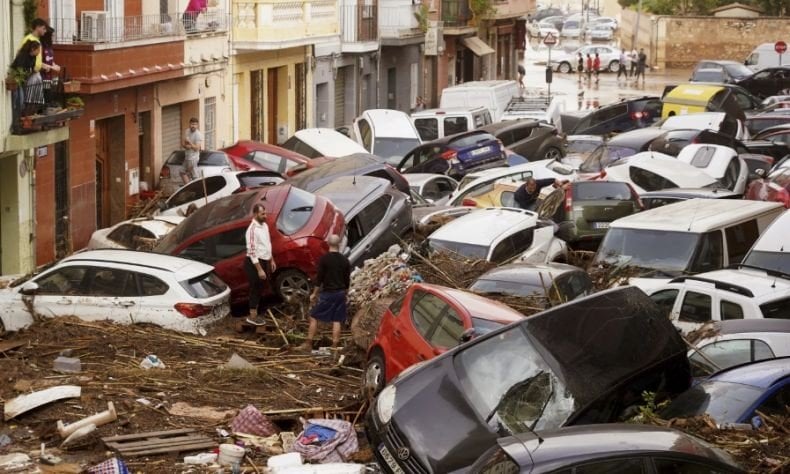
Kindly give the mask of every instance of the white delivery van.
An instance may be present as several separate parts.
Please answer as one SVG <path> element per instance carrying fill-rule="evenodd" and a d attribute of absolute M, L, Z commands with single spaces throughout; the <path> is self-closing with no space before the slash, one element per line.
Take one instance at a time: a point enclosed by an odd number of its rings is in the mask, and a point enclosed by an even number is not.
<path fill-rule="evenodd" d="M 475 129 L 492 123 L 491 112 L 485 107 L 474 107 L 472 108 L 460 108 L 430 109 L 412 113 L 411 119 L 421 139 L 426 142 Z"/>
<path fill-rule="evenodd" d="M 763 43 L 758 46 L 749 54 L 744 63 L 748 68 L 754 71 L 758 71 L 765 68 L 772 67 L 776 67 L 781 65 L 786 66 L 790 66 L 790 53 L 786 53 L 781 56 L 782 64 L 780 64 L 780 56 L 775 50 L 775 43 Z"/>
<path fill-rule="evenodd" d="M 490 109 L 494 123 L 500 121 L 507 106 L 513 98 L 519 96 L 519 91 L 517 83 L 511 80 L 492 80 L 490 81 L 473 81 L 446 88 L 442 92 L 440 103 L 440 108 L 461 107 L 465 108 L 476 107 L 485 107 Z"/>
<path fill-rule="evenodd" d="M 397 110 L 383 109 L 371 109 L 363 112 L 353 123 L 351 137 L 364 147 L 368 152 L 385 159 L 389 162 L 398 162 L 409 152 L 422 144 L 421 140 L 409 116 L 405 113 Z"/>

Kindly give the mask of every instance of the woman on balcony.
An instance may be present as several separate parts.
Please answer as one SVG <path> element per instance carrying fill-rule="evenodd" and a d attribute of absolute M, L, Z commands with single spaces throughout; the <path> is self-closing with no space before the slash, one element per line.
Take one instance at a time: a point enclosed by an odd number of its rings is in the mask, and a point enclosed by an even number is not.
<path fill-rule="evenodd" d="M 44 104 L 43 85 L 41 75 L 35 70 L 37 58 L 41 51 L 41 42 L 33 40 L 27 40 L 20 49 L 11 65 L 12 67 L 25 72 L 27 76 L 24 88 L 24 100 L 26 105 L 25 110 L 23 115 L 27 116 L 38 112 Z"/>
<path fill-rule="evenodd" d="M 196 31 L 195 25 L 198 17 L 201 12 L 206 12 L 208 4 L 208 0 L 190 0 L 183 16 L 183 24 L 187 33 Z"/>

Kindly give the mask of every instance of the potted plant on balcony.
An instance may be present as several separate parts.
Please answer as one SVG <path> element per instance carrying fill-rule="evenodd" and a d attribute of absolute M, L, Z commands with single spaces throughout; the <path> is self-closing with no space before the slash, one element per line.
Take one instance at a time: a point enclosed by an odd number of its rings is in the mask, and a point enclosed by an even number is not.
<path fill-rule="evenodd" d="M 472 22 L 477 25 L 481 19 L 496 12 L 496 8 L 492 4 L 492 0 L 469 0 L 469 5 L 471 10 L 473 14 Z"/>
<path fill-rule="evenodd" d="M 7 75 L 5 79 L 6 90 L 11 91 L 17 90 L 20 86 L 24 85 L 27 79 L 28 75 L 26 71 L 21 68 L 11 67 L 9 70 Z"/>
<path fill-rule="evenodd" d="M 79 97 L 75 96 L 71 96 L 66 99 L 66 109 L 73 110 L 80 109 L 84 108 L 84 101 Z"/>

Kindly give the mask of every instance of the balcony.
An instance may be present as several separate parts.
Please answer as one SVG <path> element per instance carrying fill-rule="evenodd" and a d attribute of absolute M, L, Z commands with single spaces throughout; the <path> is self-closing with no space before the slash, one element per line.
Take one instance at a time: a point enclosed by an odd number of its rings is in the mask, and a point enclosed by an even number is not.
<path fill-rule="evenodd" d="M 12 109 L 12 115 L 11 134 L 16 135 L 27 135 L 64 127 L 68 121 L 80 117 L 84 111 L 82 100 L 73 96 L 67 96 L 63 81 L 59 78 L 51 81 L 47 80 L 42 82 L 31 84 L 11 85 Z"/>
<path fill-rule="evenodd" d="M 336 39 L 339 31 L 337 0 L 233 0 L 233 17 L 235 21 L 233 28 L 233 45 L 235 49 L 252 51 L 261 50 L 274 50 L 329 42 Z"/>
<path fill-rule="evenodd" d="M 416 42 L 420 42 L 424 40 L 424 33 L 420 28 L 419 23 L 415 14 L 419 11 L 420 3 L 412 4 L 412 0 L 381 0 L 379 16 L 380 35 L 382 40 L 382 44 L 389 45 L 395 45 L 408 44 Z"/>
<path fill-rule="evenodd" d="M 201 73 L 206 73 L 223 70 L 227 65 L 229 58 L 228 32 L 231 22 L 230 16 L 224 11 L 213 11 L 209 10 L 209 12 L 199 15 L 192 28 L 185 29 L 186 37 L 184 44 L 184 66 L 186 75 Z"/>
<path fill-rule="evenodd" d="M 443 0 L 441 3 L 441 17 L 444 27 L 443 34 L 448 35 L 460 35 L 474 32 L 475 28 L 469 25 L 473 15 L 469 7 L 468 0 Z"/>
<path fill-rule="evenodd" d="M 378 49 L 378 4 L 371 2 L 364 4 L 355 4 L 353 3 L 341 5 L 340 11 L 341 19 L 341 44 L 342 52 L 347 53 L 360 53 L 374 51 Z"/>
<path fill-rule="evenodd" d="M 534 0 L 494 0 L 492 3 L 494 10 L 482 18 L 485 20 L 494 20 L 514 18 L 518 18 L 527 15 L 528 12 L 535 11 L 536 5 Z"/>

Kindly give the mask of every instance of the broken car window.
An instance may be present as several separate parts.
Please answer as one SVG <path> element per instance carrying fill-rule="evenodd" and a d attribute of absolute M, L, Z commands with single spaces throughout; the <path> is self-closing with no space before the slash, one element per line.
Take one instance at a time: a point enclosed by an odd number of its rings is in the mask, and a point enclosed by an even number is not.
<path fill-rule="evenodd" d="M 85 293 L 82 283 L 88 267 L 68 266 L 49 273 L 35 281 L 39 285 L 38 294 L 61 295 L 81 295 Z"/>

